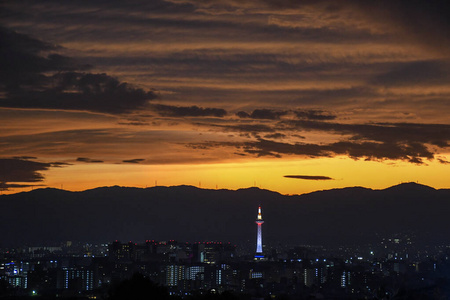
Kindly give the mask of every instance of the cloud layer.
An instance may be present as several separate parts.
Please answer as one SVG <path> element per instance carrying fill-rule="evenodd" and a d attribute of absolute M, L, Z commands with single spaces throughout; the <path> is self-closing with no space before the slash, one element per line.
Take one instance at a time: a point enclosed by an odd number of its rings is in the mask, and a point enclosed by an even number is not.
<path fill-rule="evenodd" d="M 450 127 L 447 113 L 450 109 L 449 15 L 444 1 L 303 0 L 299 1 L 283 0 L 212 0 L 96 1 L 48 2 L 26 0 L 2 2 L 0 37 L 0 115 L 4 128 L 0 135 L 0 159 L 10 160 L 13 155 L 17 169 L 28 168 L 30 177 L 40 181 L 56 160 L 81 166 L 117 164 L 127 167 L 149 164 L 226 163 L 270 158 L 274 160 L 349 157 L 353 159 L 394 163 L 403 162 L 424 166 L 431 162 L 448 163 Z M 2 178 L 3 187 L 29 184 Z"/>

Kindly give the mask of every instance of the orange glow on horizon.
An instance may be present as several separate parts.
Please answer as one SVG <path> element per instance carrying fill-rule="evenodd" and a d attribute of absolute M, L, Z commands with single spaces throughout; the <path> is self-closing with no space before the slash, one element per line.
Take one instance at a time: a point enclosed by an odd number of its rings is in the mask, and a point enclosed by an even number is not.
<path fill-rule="evenodd" d="M 208 189 L 236 189 L 254 187 L 275 191 L 284 194 L 301 194 L 321 190 L 358 186 L 375 189 L 383 189 L 404 182 L 416 182 L 436 188 L 449 188 L 446 175 L 448 171 L 448 165 L 433 161 L 423 165 L 415 165 L 410 163 L 389 161 L 381 162 L 358 160 L 342 157 L 335 158 L 299 159 L 261 159 L 251 162 L 211 164 L 184 165 L 94 164 L 79 164 L 61 168 L 53 168 L 45 172 L 46 180 L 42 183 L 49 187 L 61 188 L 72 191 L 79 191 L 104 186 L 125 186 L 142 188 L 156 186 L 167 186 L 190 185 Z M 328 176 L 333 180 L 303 180 L 283 177 L 287 175 Z M 4 195 L 32 188 L 3 191 Z"/>

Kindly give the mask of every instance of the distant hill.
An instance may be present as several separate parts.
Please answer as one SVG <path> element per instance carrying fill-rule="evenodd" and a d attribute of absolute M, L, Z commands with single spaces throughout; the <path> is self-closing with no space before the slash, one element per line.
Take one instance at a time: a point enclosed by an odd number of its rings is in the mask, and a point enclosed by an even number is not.
<path fill-rule="evenodd" d="M 265 240 L 297 244 L 334 244 L 366 242 L 376 240 L 376 234 L 386 235 L 401 232 L 414 232 L 423 243 L 450 243 L 450 189 L 438 190 L 414 183 L 405 183 L 382 190 L 375 190 L 358 187 L 321 191 L 303 195 L 289 196 L 256 188 L 233 190 L 210 190 L 187 186 L 141 188 L 105 187 L 79 192 L 72 192 L 50 188 L 0 196 L 0 246 L 45 244 L 69 240 L 74 241 L 105 242 L 116 240 L 140 242 L 149 239 L 163 240 L 172 239 L 183 241 L 216 240 L 239 242 L 254 241 L 256 232 L 255 219 L 258 205 L 262 204 L 264 221 L 263 232 Z"/>

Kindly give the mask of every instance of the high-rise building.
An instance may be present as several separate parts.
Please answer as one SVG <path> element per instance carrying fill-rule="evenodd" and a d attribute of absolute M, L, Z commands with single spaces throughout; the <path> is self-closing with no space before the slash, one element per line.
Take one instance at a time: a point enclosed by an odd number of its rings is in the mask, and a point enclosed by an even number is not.
<path fill-rule="evenodd" d="M 94 271 L 92 270 L 81 268 L 64 268 L 58 271 L 57 274 L 56 287 L 59 289 L 68 289 L 78 291 L 89 291 L 95 289 L 94 278 Z"/>
<path fill-rule="evenodd" d="M 262 225 L 264 222 L 262 218 L 261 207 L 260 205 L 258 208 L 258 212 L 257 219 L 255 222 L 257 225 L 257 241 L 256 250 L 255 259 L 259 259 L 265 257 L 263 256 L 262 241 Z"/>
<path fill-rule="evenodd" d="M 166 265 L 165 268 L 166 276 L 166 280 L 165 285 L 171 287 L 177 286 L 179 281 L 184 280 L 185 278 L 185 266 L 183 265 Z"/>
<path fill-rule="evenodd" d="M 135 246 L 135 244 L 131 242 L 122 244 L 121 242 L 117 241 L 115 241 L 109 245 L 108 252 L 109 250 L 109 259 L 116 262 L 121 262 L 130 261 L 132 260 Z"/>

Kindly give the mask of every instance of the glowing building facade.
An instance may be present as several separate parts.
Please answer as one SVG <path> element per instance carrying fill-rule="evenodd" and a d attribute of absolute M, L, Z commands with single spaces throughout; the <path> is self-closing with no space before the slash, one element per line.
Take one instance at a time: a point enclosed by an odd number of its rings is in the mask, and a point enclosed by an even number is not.
<path fill-rule="evenodd" d="M 257 219 L 255 222 L 257 225 L 257 242 L 256 253 L 255 258 L 261 258 L 263 257 L 262 240 L 262 225 L 264 222 L 262 218 L 261 207 L 260 205 L 258 208 L 258 212 Z"/>

